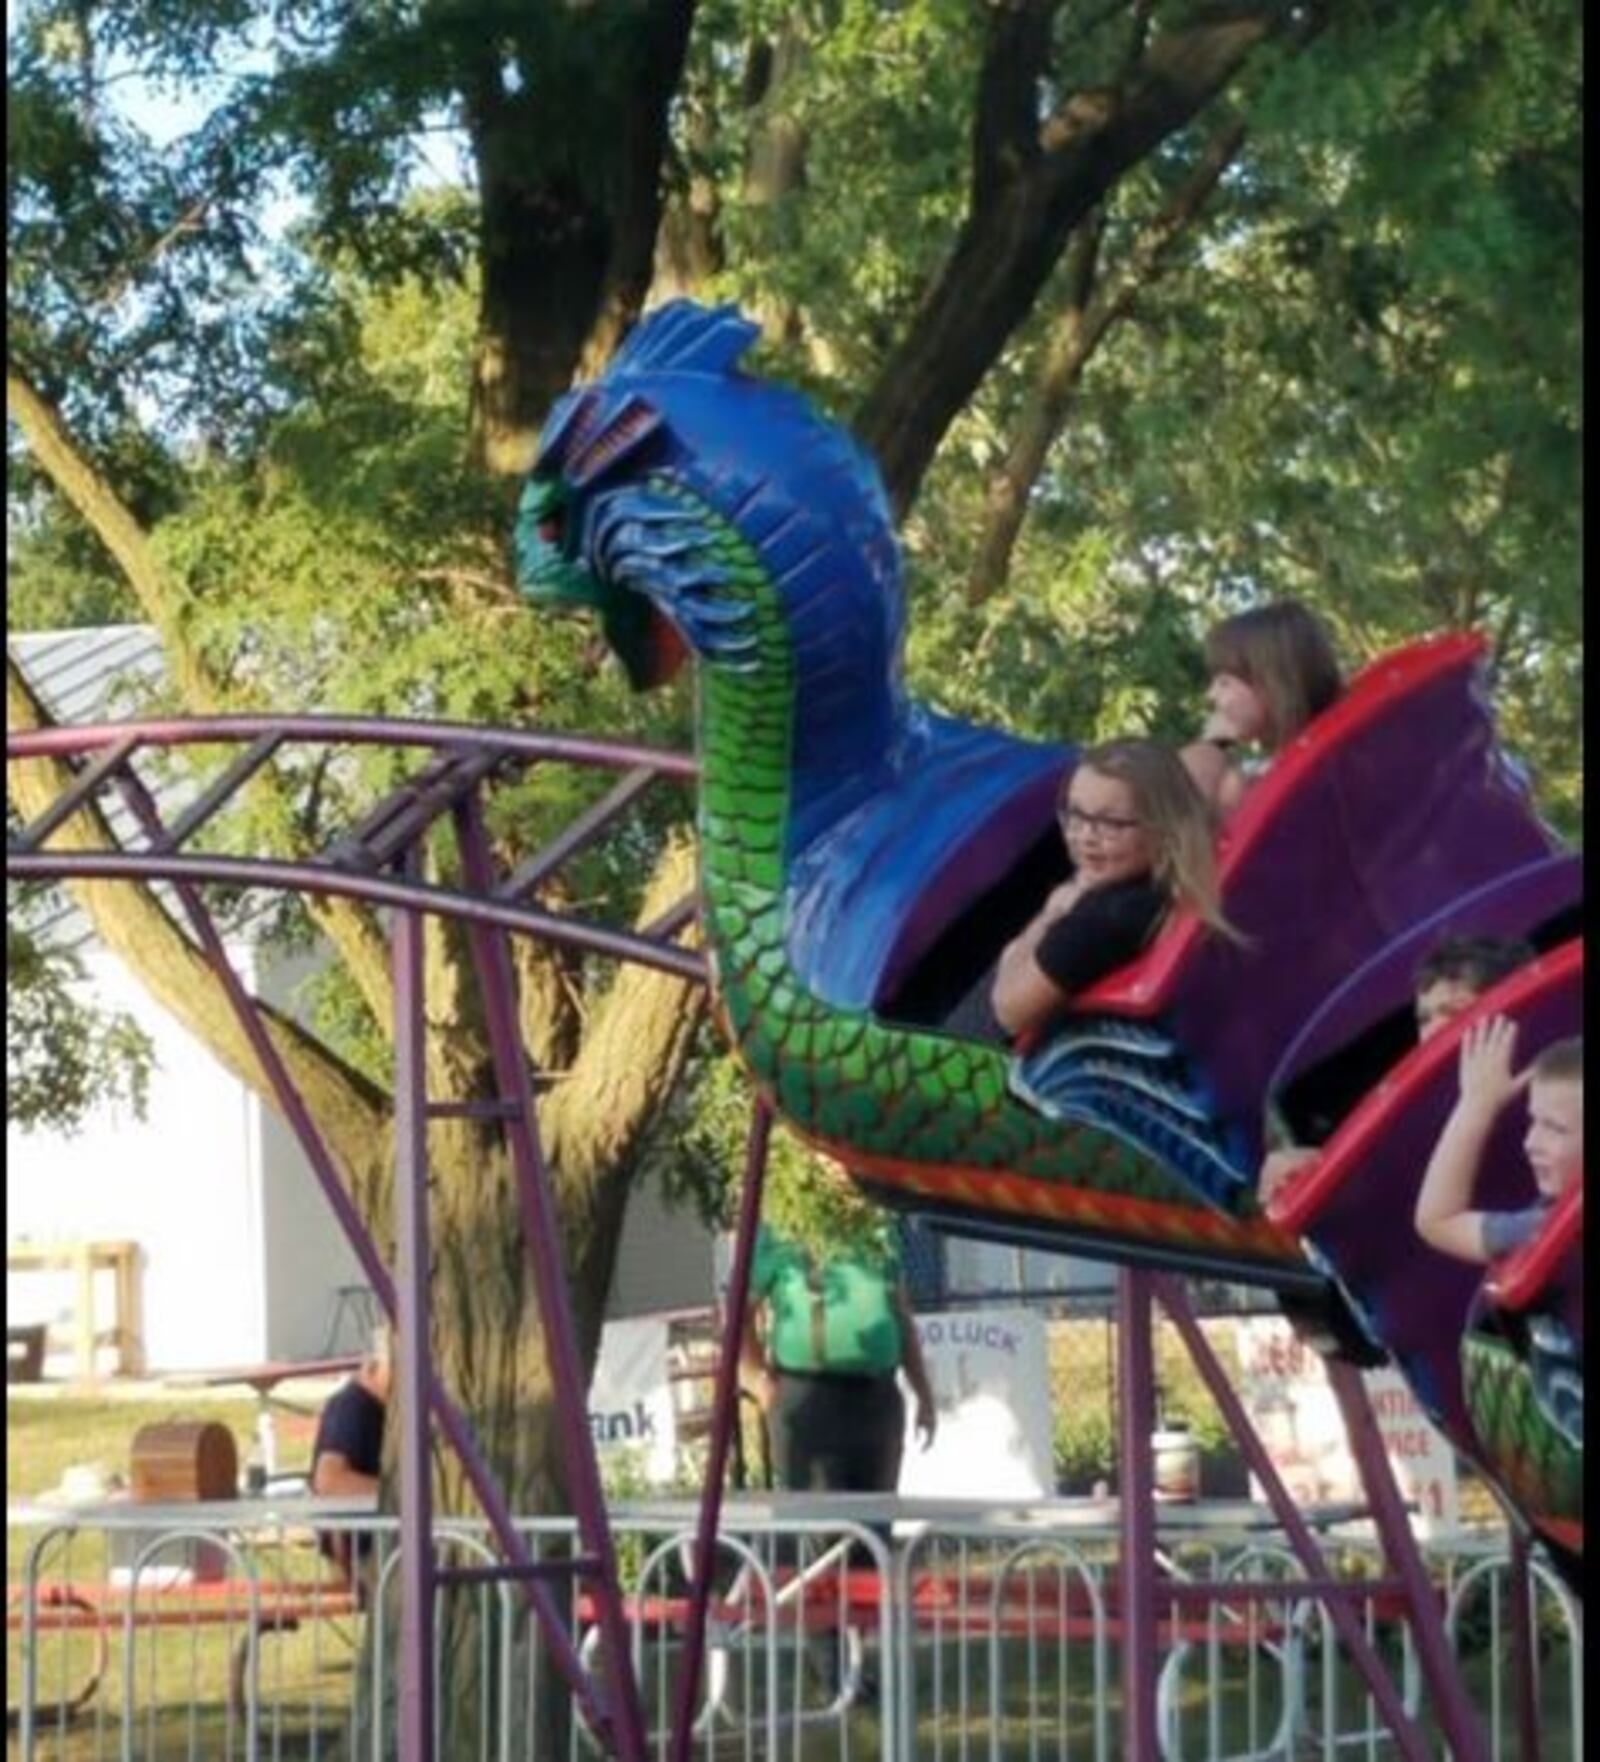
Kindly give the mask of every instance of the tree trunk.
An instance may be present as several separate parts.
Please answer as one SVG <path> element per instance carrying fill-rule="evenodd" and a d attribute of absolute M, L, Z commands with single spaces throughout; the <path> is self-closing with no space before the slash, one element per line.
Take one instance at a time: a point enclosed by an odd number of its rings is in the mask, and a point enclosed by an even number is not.
<path fill-rule="evenodd" d="M 531 466 L 540 423 L 577 372 L 589 373 L 602 364 L 643 305 L 653 271 L 670 106 L 682 74 L 694 8 L 693 0 L 614 0 L 603 18 L 592 8 L 578 8 L 562 29 L 523 45 L 519 90 L 509 90 L 497 46 L 481 55 L 465 100 L 479 183 L 481 296 L 478 353 L 474 376 L 472 451 L 477 462 L 492 472 L 515 475 Z M 572 141 L 552 141 L 551 96 L 559 99 L 558 117 L 571 119 Z"/>
<path fill-rule="evenodd" d="M 214 714 L 226 709 L 256 708 L 229 701 L 223 687 L 184 632 L 184 590 L 158 562 L 147 532 L 107 478 L 72 435 L 57 409 L 40 394 L 23 371 L 8 358 L 7 406 L 37 460 L 57 490 L 101 540 L 122 571 L 161 642 L 174 687 L 190 714 Z M 386 945 L 373 913 L 357 902 L 323 897 L 305 902 L 312 918 L 337 949 L 378 1024 L 388 1020 L 391 996 Z M 297 835 L 298 821 L 269 764 L 257 772 L 246 787 L 270 812 L 288 855 L 308 855 Z"/>

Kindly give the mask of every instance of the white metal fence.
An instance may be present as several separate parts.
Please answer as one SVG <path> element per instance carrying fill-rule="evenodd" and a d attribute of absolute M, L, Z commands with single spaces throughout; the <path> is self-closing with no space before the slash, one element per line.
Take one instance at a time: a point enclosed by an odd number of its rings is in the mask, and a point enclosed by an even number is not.
<path fill-rule="evenodd" d="M 802 1506 L 778 1500 L 727 1515 L 694 1730 L 697 1756 L 801 1762 L 1107 1762 L 1120 1755 L 1120 1627 L 1115 1590 L 1116 1532 L 1102 1521 L 1061 1526 L 1057 1506 L 982 1515 L 977 1506 L 887 1524 L 885 1501 L 829 1502 L 846 1516 L 793 1515 Z M 385 1757 L 394 1753 L 394 1708 L 383 1696 L 398 1638 L 397 1524 L 391 1519 L 319 1521 L 320 1531 L 348 1531 L 365 1552 L 366 1594 L 358 1605 L 316 1549 L 307 1506 L 252 1500 L 227 1522 L 128 1528 L 129 1519 L 63 1519 L 29 1534 L 22 1581 L 11 1587 L 9 1680 L 15 1750 L 23 1762 L 141 1762 Z M 1284 1581 L 1283 1596 L 1254 1604 L 1161 1607 L 1158 1708 L 1161 1740 L 1170 1762 L 1243 1762 L 1269 1758 L 1377 1759 L 1395 1754 L 1320 1605 L 1296 1590 L 1300 1565 L 1273 1534 L 1162 1530 L 1162 1565 L 1175 1577 Z M 437 1618 L 439 1755 L 451 1762 L 586 1762 L 598 1752 L 582 1724 L 566 1718 L 514 1586 L 500 1583 L 441 1591 Z M 624 1508 L 615 1516 L 647 1722 L 665 1754 L 687 1606 L 694 1516 L 685 1506 Z M 1499 1761 L 1520 1756 L 1506 1555 L 1489 1541 L 1428 1550 L 1447 1597 L 1447 1628 Z M 1581 1612 L 1552 1575 L 1534 1568 L 1541 1762 L 1582 1755 Z M 1367 1630 L 1429 1730 L 1415 1654 L 1388 1598 L 1377 1594 L 1361 1601 Z M 490 1557 L 481 1528 L 442 1520 L 437 1532 L 442 1558 L 464 1565 Z M 1373 1544 L 1356 1535 L 1323 1538 L 1342 1576 L 1377 1578 Z M 568 1522 L 524 1525 L 537 1556 L 565 1553 L 575 1542 Z M 589 1607 L 575 1594 L 568 1605 L 581 1656 L 598 1663 Z"/>

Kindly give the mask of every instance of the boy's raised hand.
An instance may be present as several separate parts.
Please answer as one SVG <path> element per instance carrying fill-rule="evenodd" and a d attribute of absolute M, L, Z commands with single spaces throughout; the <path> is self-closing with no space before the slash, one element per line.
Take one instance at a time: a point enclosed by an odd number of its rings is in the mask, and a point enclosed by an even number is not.
<path fill-rule="evenodd" d="M 1526 1087 L 1531 1077 L 1531 1066 L 1514 1074 L 1511 1067 L 1517 1032 L 1517 1025 L 1507 1017 L 1497 1015 L 1471 1025 L 1463 1036 L 1459 1060 L 1460 1105 L 1489 1117 L 1493 1116 Z"/>

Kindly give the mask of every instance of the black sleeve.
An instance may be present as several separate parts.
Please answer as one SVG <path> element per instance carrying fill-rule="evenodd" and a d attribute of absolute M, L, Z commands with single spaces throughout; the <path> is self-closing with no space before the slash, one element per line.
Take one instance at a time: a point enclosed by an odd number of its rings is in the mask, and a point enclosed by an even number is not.
<path fill-rule="evenodd" d="M 1145 946 L 1152 929 L 1167 905 L 1166 895 L 1153 883 L 1138 881 L 1092 890 L 1045 932 L 1034 954 L 1040 968 L 1056 985 L 1069 994 L 1085 989 L 1107 974 L 1137 957 Z"/>
<path fill-rule="evenodd" d="M 329 1451 L 339 1452 L 353 1469 L 375 1475 L 380 1469 L 384 1415 L 384 1407 L 357 1384 L 347 1384 L 330 1398 L 321 1415 L 312 1454 L 313 1465 L 319 1456 Z"/>

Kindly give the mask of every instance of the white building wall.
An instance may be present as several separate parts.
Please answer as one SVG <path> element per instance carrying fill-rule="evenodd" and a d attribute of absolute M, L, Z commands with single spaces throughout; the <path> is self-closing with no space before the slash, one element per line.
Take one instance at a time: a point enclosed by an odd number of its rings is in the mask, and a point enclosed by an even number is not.
<path fill-rule="evenodd" d="M 263 1275 L 267 1358 L 302 1359 L 321 1357 L 330 1349 L 345 1353 L 358 1348 L 358 1332 L 347 1310 L 337 1337 L 329 1341 L 340 1287 L 365 1286 L 365 1279 L 317 1179 L 292 1130 L 274 1108 L 262 1106 L 258 1115 L 257 1150 L 262 1171 Z M 265 955 L 259 995 L 286 1014 L 299 1015 L 299 986 L 322 963 L 313 957 Z"/>
<path fill-rule="evenodd" d="M 126 1107 L 102 1106 L 74 1136 L 7 1128 L 7 1241 L 134 1240 L 142 1249 L 139 1277 L 146 1363 L 151 1370 L 189 1369 L 260 1360 L 266 1345 L 259 1168 L 254 1148 L 260 1106 L 246 1089 L 139 988 L 113 956 L 88 948 L 80 951 L 96 1001 L 107 1008 L 128 1010 L 152 1037 L 157 1057 L 146 1118 L 139 1122 Z M 75 1295 L 68 1275 L 7 1272 L 7 1314 L 12 1321 L 55 1320 L 71 1309 Z M 111 1281 L 102 1279 L 95 1295 L 97 1327 L 111 1326 Z M 69 1373 L 71 1361 L 57 1355 L 48 1366 L 52 1375 Z M 249 953 L 235 952 L 248 981 Z"/>
<path fill-rule="evenodd" d="M 266 1357 L 274 1359 L 305 1359 L 323 1356 L 329 1349 L 347 1353 L 358 1349 L 358 1332 L 347 1312 L 336 1339 L 329 1339 L 340 1287 L 366 1286 L 364 1276 L 294 1135 L 273 1110 L 262 1107 L 258 1113 L 263 1202 L 264 1283 L 266 1308 Z"/>

